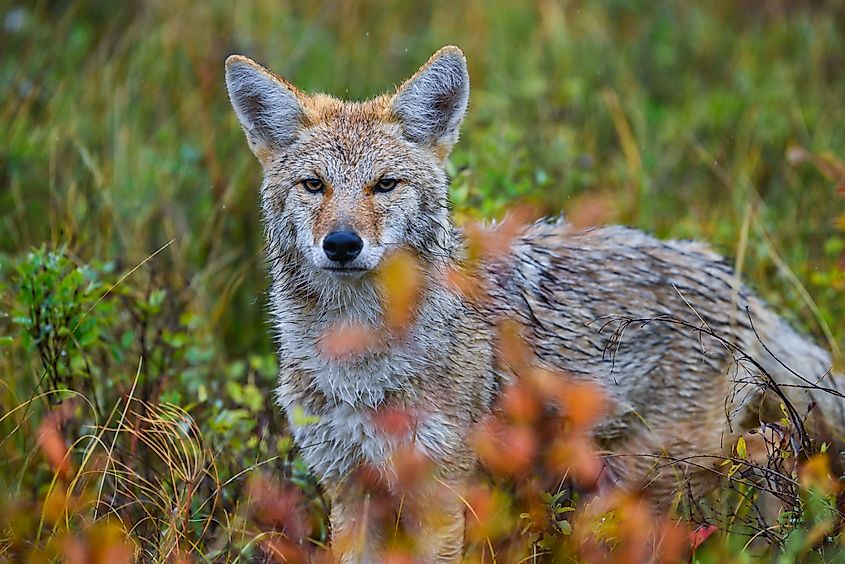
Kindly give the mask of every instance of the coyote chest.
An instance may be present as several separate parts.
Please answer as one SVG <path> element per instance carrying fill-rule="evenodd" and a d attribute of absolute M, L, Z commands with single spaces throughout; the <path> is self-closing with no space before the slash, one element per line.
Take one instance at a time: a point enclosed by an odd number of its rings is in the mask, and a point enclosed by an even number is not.
<path fill-rule="evenodd" d="M 383 470 L 390 455 L 401 444 L 411 442 L 422 452 L 433 459 L 443 459 L 458 443 L 458 436 L 449 427 L 446 417 L 430 399 L 419 395 L 418 380 L 430 369 L 426 351 L 412 341 L 381 354 L 371 354 L 353 359 L 335 359 L 327 357 L 320 345 L 322 339 L 331 337 L 320 324 L 311 325 L 292 319 L 279 322 L 281 370 L 278 397 L 288 416 L 295 439 L 307 464 L 324 482 L 335 483 L 362 465 L 370 465 Z M 386 425 L 379 415 L 386 408 L 402 415 L 403 423 L 398 426 Z"/>

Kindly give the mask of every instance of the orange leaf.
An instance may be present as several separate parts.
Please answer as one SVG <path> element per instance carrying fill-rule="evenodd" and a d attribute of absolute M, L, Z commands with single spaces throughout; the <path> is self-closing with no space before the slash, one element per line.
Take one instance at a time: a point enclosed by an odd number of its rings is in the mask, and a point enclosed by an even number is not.
<path fill-rule="evenodd" d="M 664 563 L 674 563 L 682 561 L 688 537 L 688 528 L 680 521 L 675 521 L 664 518 L 658 532 L 659 536 L 656 551 L 656 555 L 659 562 Z"/>
<path fill-rule="evenodd" d="M 407 444 L 401 446 L 395 450 L 391 457 L 391 463 L 396 474 L 400 491 L 409 492 L 420 489 L 427 483 L 432 471 L 432 465 L 431 460 L 411 444 Z"/>
<path fill-rule="evenodd" d="M 413 321 L 420 298 L 423 286 L 423 277 L 416 257 L 406 251 L 397 251 L 385 258 L 378 272 L 378 279 L 384 301 L 384 309 L 385 321 L 389 329 L 402 331 Z"/>
<path fill-rule="evenodd" d="M 602 225 L 612 221 L 616 214 L 616 207 L 614 201 L 610 195 L 596 194 L 590 194 L 579 197 L 570 207 L 570 210 L 566 217 L 567 223 L 577 230 L 585 229 L 591 227 Z"/>
<path fill-rule="evenodd" d="M 334 326 L 322 336 L 318 342 L 318 348 L 323 355 L 329 358 L 336 359 L 353 358 L 366 353 L 377 340 L 377 333 L 372 329 L 359 324 L 349 325 L 345 324 Z"/>
<path fill-rule="evenodd" d="M 571 382 L 562 389 L 559 397 L 567 417 L 574 427 L 581 429 L 589 429 L 604 415 L 606 407 L 605 395 L 598 386 L 590 383 L 580 382 Z"/>
<path fill-rule="evenodd" d="M 543 408 L 530 388 L 522 382 L 509 385 L 504 391 L 500 400 L 502 410 L 514 423 L 530 423 L 536 420 Z"/>
<path fill-rule="evenodd" d="M 510 255 L 514 241 L 524 229 L 525 225 L 538 215 L 532 206 L 520 206 L 507 214 L 500 223 L 489 226 L 482 225 L 475 223 L 471 223 L 465 226 L 465 239 L 467 243 L 467 262 L 474 267 L 479 262 L 492 259 L 501 262 L 502 257 Z"/>
<path fill-rule="evenodd" d="M 535 435 L 530 429 L 520 426 L 510 426 L 493 417 L 481 424 L 475 433 L 474 442 L 475 449 L 481 461 L 489 467 L 491 471 L 501 474 L 515 476 L 523 473 L 529 468 L 533 461 L 537 450 L 537 441 Z"/>
<path fill-rule="evenodd" d="M 37 440 L 41 451 L 52 468 L 61 478 L 65 479 L 71 474 L 71 466 L 70 455 L 61 430 L 61 426 L 71 415 L 73 408 L 70 402 L 66 403 L 50 412 L 42 421 L 38 430 Z"/>
<path fill-rule="evenodd" d="M 303 547 L 290 539 L 280 535 L 275 535 L 261 541 L 261 546 L 265 553 L 270 556 L 273 562 L 292 564 L 306 564 L 311 562 Z"/>
<path fill-rule="evenodd" d="M 454 290 L 458 292 L 470 301 L 481 301 L 487 297 L 487 290 L 482 281 L 482 280 L 463 269 L 451 268 L 446 272 L 445 279 L 446 284 Z"/>
<path fill-rule="evenodd" d="M 802 487 L 806 489 L 812 489 L 820 491 L 827 494 L 836 494 L 839 490 L 839 482 L 834 477 L 831 472 L 830 462 L 827 454 L 817 454 L 806 461 L 799 469 L 799 480 Z"/>
<path fill-rule="evenodd" d="M 546 464 L 551 472 L 561 474 L 570 474 L 577 482 L 586 487 L 592 488 L 596 485 L 602 468 L 601 462 L 591 441 L 587 436 L 580 434 L 557 438 L 548 449 Z"/>
<path fill-rule="evenodd" d="M 467 493 L 465 498 L 468 505 L 466 527 L 466 537 L 475 542 L 482 542 L 495 539 L 508 533 L 511 529 L 508 501 L 508 497 L 496 491 L 491 491 L 480 486 L 475 486 Z"/>
<path fill-rule="evenodd" d="M 65 489 L 62 486 L 58 485 L 50 490 L 45 497 L 43 504 L 43 513 L 47 521 L 51 523 L 57 523 L 67 514 L 73 512 L 75 504 L 74 498 L 68 495 Z"/>
<path fill-rule="evenodd" d="M 562 399 L 565 395 L 570 379 L 563 374 L 558 372 L 554 372 L 540 368 L 535 368 L 523 374 L 524 381 L 531 386 L 537 395 L 545 401 L 554 401 L 561 403 Z"/>
<path fill-rule="evenodd" d="M 308 517 L 304 507 L 304 501 L 300 492 L 293 486 L 279 483 L 261 475 L 256 475 L 250 479 L 247 485 L 248 515 L 253 522 L 266 529 L 284 532 L 287 537 L 298 541 L 308 533 L 307 527 Z"/>
<path fill-rule="evenodd" d="M 376 410 L 373 414 L 372 421 L 375 428 L 389 436 L 396 438 L 406 437 L 412 434 L 417 422 L 417 416 L 408 409 L 383 406 Z"/>

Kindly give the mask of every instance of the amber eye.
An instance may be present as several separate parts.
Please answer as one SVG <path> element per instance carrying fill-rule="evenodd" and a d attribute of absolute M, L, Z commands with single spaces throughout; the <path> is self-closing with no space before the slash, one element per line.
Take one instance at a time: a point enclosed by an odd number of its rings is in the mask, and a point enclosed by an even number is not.
<path fill-rule="evenodd" d="M 374 192 L 380 193 L 384 193 L 392 191 L 398 184 L 398 182 L 396 179 L 388 178 L 381 178 L 374 187 Z"/>
<path fill-rule="evenodd" d="M 320 179 L 314 178 L 309 178 L 301 181 L 302 186 L 310 193 L 316 194 L 323 192 L 325 188 L 324 184 Z"/>

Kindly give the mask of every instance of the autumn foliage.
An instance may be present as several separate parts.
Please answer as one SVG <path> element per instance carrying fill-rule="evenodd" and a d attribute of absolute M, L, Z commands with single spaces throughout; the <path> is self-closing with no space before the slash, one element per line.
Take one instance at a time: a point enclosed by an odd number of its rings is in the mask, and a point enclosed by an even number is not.
<path fill-rule="evenodd" d="M 450 205 L 467 241 L 465 261 L 434 277 L 400 249 L 379 274 L 387 317 L 380 327 L 353 324 L 327 328 L 318 354 L 346 359 L 377 351 L 410 327 L 426 284 L 443 284 L 471 300 L 485 301 L 484 263 L 505 253 L 526 221 L 563 212 L 575 229 L 608 222 L 635 226 L 664 238 L 705 239 L 726 256 L 760 294 L 834 352 L 845 336 L 845 178 L 842 94 L 845 90 L 845 3 L 836 0 L 669 2 L 408 2 L 395 4 L 348 2 L 90 2 L 63 0 L 55 2 L 9 2 L 0 7 L 0 210 L 0 562 L 330 562 L 327 496 L 305 466 L 275 399 L 277 368 L 264 296 L 271 257 L 263 257 L 257 169 L 223 91 L 223 59 L 238 50 L 289 73 L 301 86 L 361 100 L 384 90 L 439 45 L 457 41 L 469 57 L 473 93 L 470 116 L 447 166 Z M 685 497 L 667 514 L 654 512 L 645 492 L 616 490 L 591 430 L 614 405 L 588 381 L 538 365 L 519 323 L 505 319 L 497 324 L 497 356 L 513 377 L 491 415 L 471 431 L 480 470 L 460 493 L 466 516 L 466 562 L 658 562 L 841 561 L 844 553 L 841 446 L 825 442 L 814 456 L 798 452 L 798 435 L 775 401 L 773 423 L 725 444 L 725 459 L 713 462 L 722 485 L 708 497 Z M 370 412 L 375 429 L 402 444 L 390 458 L 391 476 L 363 467 L 353 477 L 368 494 L 371 518 L 388 523 L 382 562 L 409 563 L 419 560 L 411 514 L 438 513 L 438 475 L 411 440 L 423 412 L 392 406 Z M 504 217 L 496 227 L 473 220 Z"/>
<path fill-rule="evenodd" d="M 480 465 L 475 477 L 459 491 L 440 480 L 436 465 L 415 445 L 415 429 L 426 413 L 388 405 L 369 413 L 374 428 L 397 444 L 384 467 L 362 466 L 351 477 L 367 504 L 361 524 L 390 532 L 376 550 L 381 562 L 414 562 L 420 555 L 420 525 L 446 519 L 441 510 L 449 496 L 459 496 L 466 516 L 466 555 L 470 562 L 508 562 L 573 558 L 586 561 L 625 563 L 681 561 L 695 553 L 721 530 L 714 524 L 692 520 L 679 513 L 658 513 L 648 493 L 619 489 L 591 433 L 608 409 L 610 400 L 594 382 L 543 367 L 523 337 L 526 328 L 507 318 L 497 322 L 497 362 L 508 379 L 491 413 L 471 431 L 471 442 Z M 331 549 L 317 541 L 326 525 L 298 484 L 258 470 L 245 481 L 238 518 L 240 526 L 264 559 L 280 562 L 333 562 Z M 414 255 L 399 250 L 386 258 L 378 274 L 384 312 L 383 325 L 347 325 L 329 328 L 320 341 L 320 354 L 337 359 L 371 354 L 392 339 L 401 339 L 413 322 L 426 284 L 438 282 Z M 106 472 L 118 462 L 109 456 L 78 468 L 62 427 L 74 418 L 78 402 L 65 401 L 42 418 L 37 435 L 40 454 L 54 473 L 54 482 L 38 509 L 46 523 L 56 526 L 102 504 L 95 486 L 80 487 L 81 472 Z M 186 483 L 185 499 L 173 521 L 174 528 L 191 526 L 185 518 L 202 471 L 203 446 L 191 433 L 188 416 L 181 411 L 144 408 L 127 400 L 124 416 L 131 449 L 152 448 Z M 69 563 L 127 562 L 143 559 L 143 548 L 133 543 L 130 526 L 115 519 L 88 521 L 82 526 L 56 534 L 37 554 L 58 556 Z M 470 226 L 467 263 L 447 274 L 445 282 L 469 300 L 486 300 L 480 261 L 492 253 L 500 257 L 518 238 L 520 222 L 531 217 L 527 212 L 505 220 L 497 228 Z M 723 466 L 727 479 L 738 479 L 787 447 L 771 428 L 760 434 L 741 437 Z M 804 496 L 832 499 L 841 491 L 825 455 L 818 455 L 797 467 L 798 484 Z M 362 530 L 354 529 L 334 536 L 335 546 L 369 555 L 375 548 L 362 544 Z M 175 538 L 165 559 L 175 562 L 193 562 L 189 547 Z M 837 523 L 829 518 L 817 524 L 816 535 L 805 543 L 818 543 Z M 177 428 L 190 443 L 179 446 L 170 435 Z M 18 505 L 11 508 L 18 515 L 27 508 Z"/>

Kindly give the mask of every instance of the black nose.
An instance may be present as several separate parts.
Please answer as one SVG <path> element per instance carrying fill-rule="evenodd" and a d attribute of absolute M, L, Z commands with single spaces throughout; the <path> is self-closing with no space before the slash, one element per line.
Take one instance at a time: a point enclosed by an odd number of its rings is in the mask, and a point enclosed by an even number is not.
<path fill-rule="evenodd" d="M 349 231 L 334 231 L 325 237 L 323 244 L 323 248 L 326 255 L 330 260 L 341 263 L 349 262 L 358 256 L 363 247 L 363 241 L 356 233 Z"/>

